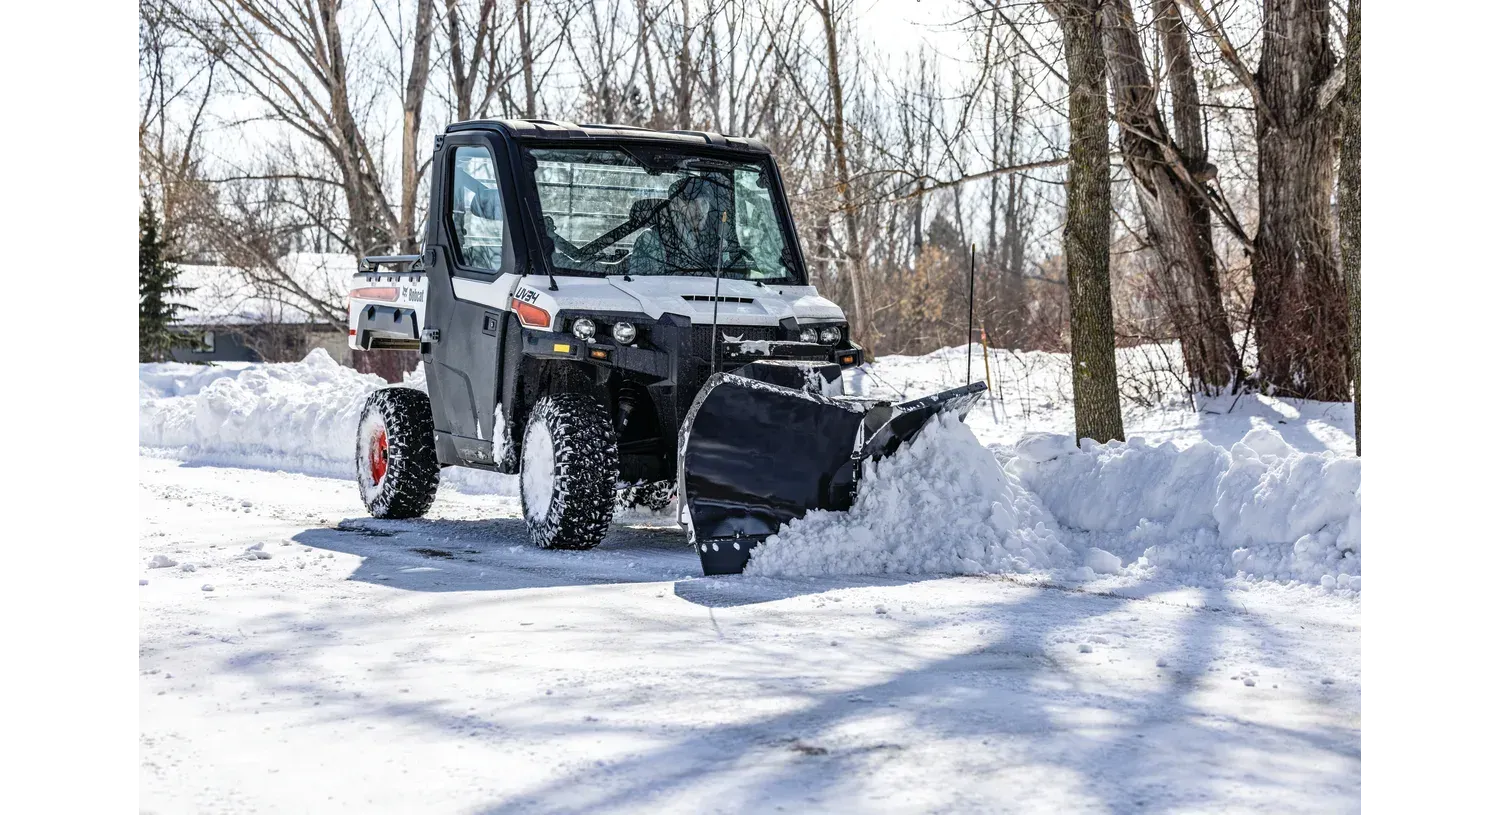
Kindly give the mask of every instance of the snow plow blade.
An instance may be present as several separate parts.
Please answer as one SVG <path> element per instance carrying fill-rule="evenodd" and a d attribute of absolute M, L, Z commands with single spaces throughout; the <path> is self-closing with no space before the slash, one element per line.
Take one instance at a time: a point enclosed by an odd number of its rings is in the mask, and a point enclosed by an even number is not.
<path fill-rule="evenodd" d="M 916 435 L 931 418 L 947 411 L 965 414 L 987 388 L 981 382 L 901 403 L 826 394 L 786 387 L 738 375 L 720 373 L 709 378 L 687 414 L 679 448 L 679 495 L 682 500 L 681 516 L 707 575 L 742 573 L 754 547 L 791 520 L 803 517 L 810 510 L 846 511 L 853 505 L 862 461 L 887 456 Z"/>

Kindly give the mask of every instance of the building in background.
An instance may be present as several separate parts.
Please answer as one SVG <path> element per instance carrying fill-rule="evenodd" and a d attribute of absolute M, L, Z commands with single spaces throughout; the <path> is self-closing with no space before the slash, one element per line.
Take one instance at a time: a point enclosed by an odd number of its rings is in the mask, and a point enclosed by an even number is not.
<path fill-rule="evenodd" d="M 234 266 L 181 265 L 180 284 L 191 289 L 181 300 L 194 310 L 185 313 L 181 325 L 182 343 L 171 351 L 173 361 L 196 363 L 233 362 L 297 362 L 319 347 L 342 364 L 398 382 L 420 362 L 416 352 L 364 352 L 347 347 L 346 299 L 358 261 L 351 255 L 290 252 L 271 270 L 248 270 Z"/>

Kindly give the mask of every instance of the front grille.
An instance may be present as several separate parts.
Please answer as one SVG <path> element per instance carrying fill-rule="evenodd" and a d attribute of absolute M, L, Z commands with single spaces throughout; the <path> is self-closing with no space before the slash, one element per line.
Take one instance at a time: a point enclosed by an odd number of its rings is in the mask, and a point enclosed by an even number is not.
<path fill-rule="evenodd" d="M 778 339 L 779 328 L 774 326 L 727 326 L 719 325 L 718 329 L 719 335 L 719 347 L 721 356 L 724 352 L 725 336 L 744 341 L 773 341 Z M 712 326 L 694 325 L 692 331 L 692 357 L 708 361 L 712 351 Z"/>

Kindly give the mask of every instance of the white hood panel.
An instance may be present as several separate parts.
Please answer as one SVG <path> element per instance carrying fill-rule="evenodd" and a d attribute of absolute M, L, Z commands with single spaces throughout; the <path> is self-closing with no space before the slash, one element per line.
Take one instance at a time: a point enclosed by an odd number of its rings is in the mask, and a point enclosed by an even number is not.
<path fill-rule="evenodd" d="M 758 285 L 750 281 L 694 276 L 634 276 L 628 282 L 620 275 L 607 278 L 611 286 L 635 299 L 639 310 L 653 318 L 669 313 L 686 315 L 695 323 L 711 323 L 714 317 L 714 296 L 717 281 L 719 298 L 747 299 L 752 302 L 718 302 L 718 320 L 721 324 L 758 325 L 774 325 L 791 316 L 801 320 L 843 320 L 845 315 L 837 305 L 818 295 L 812 286 Z"/>

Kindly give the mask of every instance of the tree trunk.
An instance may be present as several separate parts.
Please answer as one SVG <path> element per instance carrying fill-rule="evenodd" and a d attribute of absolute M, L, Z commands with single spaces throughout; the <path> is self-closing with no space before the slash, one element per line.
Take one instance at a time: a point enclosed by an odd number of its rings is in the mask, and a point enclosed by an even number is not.
<path fill-rule="evenodd" d="M 1257 105 L 1260 225 L 1255 238 L 1251 267 L 1257 303 L 1255 324 L 1260 378 L 1264 387 L 1283 395 L 1329 401 L 1349 399 L 1349 310 L 1333 249 L 1332 199 L 1338 119 L 1327 86 L 1337 81 L 1330 32 L 1328 0 L 1265 0 L 1263 50 L 1256 80 L 1264 105 Z"/>
<path fill-rule="evenodd" d="M 872 352 L 878 338 L 871 333 L 866 312 L 862 278 L 864 257 L 860 236 L 859 221 L 849 167 L 845 120 L 843 88 L 840 70 L 837 25 L 832 0 L 816 0 L 814 7 L 821 19 L 825 35 L 827 72 L 832 100 L 832 123 L 830 137 L 833 147 L 838 188 L 845 226 L 845 256 L 848 261 L 843 272 L 848 275 L 853 305 L 851 324 L 853 331 Z"/>
<path fill-rule="evenodd" d="M 523 82 L 524 102 L 523 118 L 531 119 L 537 117 L 536 106 L 536 92 L 533 33 L 531 23 L 530 0 L 515 0 L 516 22 Z"/>
<path fill-rule="evenodd" d="M 402 153 L 402 181 L 399 229 L 402 253 L 415 253 L 418 242 L 416 219 L 419 178 L 419 141 L 423 102 L 425 98 L 430 65 L 433 6 L 434 0 L 419 0 L 410 70 L 408 74 L 403 103 Z"/>
<path fill-rule="evenodd" d="M 1179 339 L 1187 370 L 1194 389 L 1213 394 L 1236 385 L 1241 378 L 1237 355 L 1221 298 L 1208 215 L 1192 174 L 1206 170 L 1195 87 L 1186 53 L 1176 54 L 1167 48 L 1167 32 L 1162 33 L 1169 71 L 1174 77 L 1174 105 L 1180 130 L 1192 132 L 1198 167 L 1190 166 L 1169 135 L 1157 106 L 1156 89 L 1142 50 L 1128 0 L 1103 0 L 1102 17 L 1122 155 L 1132 177 L 1146 225 L 1147 235 L 1157 261 L 1152 267 L 1153 285 L 1166 307 L 1175 336 Z M 1176 11 L 1175 2 L 1166 0 L 1165 5 Z"/>
<path fill-rule="evenodd" d="M 1350 0 L 1348 12 L 1348 33 L 1346 39 L 1346 73 L 1343 106 L 1343 129 L 1339 176 L 1339 224 L 1343 274 L 1348 296 L 1350 378 L 1354 408 L 1356 455 L 1362 455 L 1361 418 L 1362 397 L 1361 378 L 1361 49 L 1361 0 Z"/>
<path fill-rule="evenodd" d="M 690 35 L 691 29 L 689 0 L 681 0 L 682 29 L 681 38 L 677 55 L 676 118 L 675 126 L 680 129 L 692 129 L 691 114 L 692 92 L 692 81 L 691 42 Z"/>
<path fill-rule="evenodd" d="M 1024 282 L 1025 234 L 1021 210 L 1023 204 L 1024 176 L 1010 172 L 1006 177 L 1006 192 L 1003 213 L 1004 234 L 1001 239 L 999 304 L 1000 308 L 999 341 L 1003 348 L 1020 348 L 1024 340 L 1027 320 L 1027 307 Z M 1020 155 L 1018 141 L 1022 100 L 1024 91 L 1022 78 L 1013 63 L 1011 89 L 1007 112 L 1008 130 L 1003 163 L 996 161 L 995 166 L 1011 166 L 1017 164 Z"/>
<path fill-rule="evenodd" d="M 456 121 L 466 121 L 474 118 L 473 92 L 479 75 L 481 58 L 485 51 L 486 41 L 494 20 L 496 0 L 481 0 L 476 19 L 476 29 L 472 52 L 466 64 L 463 45 L 464 35 L 458 11 L 459 0 L 446 0 L 446 11 L 450 72 L 450 83 L 455 100 Z"/>
<path fill-rule="evenodd" d="M 637 49 L 645 74 L 645 91 L 649 98 L 650 106 L 650 117 L 648 126 L 654 129 L 661 128 L 664 124 L 657 78 L 655 74 L 655 62 L 650 53 L 649 29 L 652 18 L 646 0 L 636 0 L 637 40 Z"/>
<path fill-rule="evenodd" d="M 1061 26 L 1069 86 L 1069 165 L 1066 214 L 1063 243 L 1070 297 L 1070 325 L 1076 438 L 1101 441 L 1124 438 L 1118 391 L 1109 267 L 1111 216 L 1106 69 L 1102 37 L 1101 0 L 1050 0 L 1046 5 Z"/>
<path fill-rule="evenodd" d="M 1201 315 L 1207 326 L 1200 332 L 1214 350 L 1207 353 L 1230 375 L 1229 387 L 1237 388 L 1247 377 L 1235 348 L 1220 285 L 1217 258 L 1213 244 L 1212 210 L 1204 195 L 1207 180 L 1216 176 L 1218 170 L 1209 163 L 1204 122 L 1192 58 L 1191 44 L 1186 26 L 1175 0 L 1156 0 L 1157 25 L 1171 93 L 1175 143 L 1184 167 L 1197 186 L 1186 200 L 1195 255 L 1203 259 L 1195 290 L 1201 298 Z"/>

